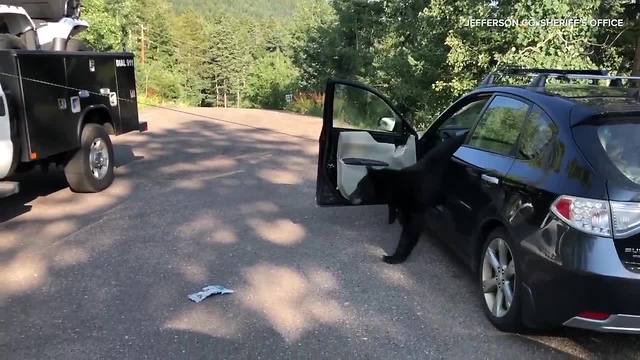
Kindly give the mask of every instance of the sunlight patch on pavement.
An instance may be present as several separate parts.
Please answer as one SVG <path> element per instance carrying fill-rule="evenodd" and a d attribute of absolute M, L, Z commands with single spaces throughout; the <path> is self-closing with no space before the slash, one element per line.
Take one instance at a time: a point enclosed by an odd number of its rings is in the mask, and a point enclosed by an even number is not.
<path fill-rule="evenodd" d="M 259 202 L 242 205 L 240 207 L 240 211 L 244 214 L 251 214 L 259 212 L 260 213 L 275 213 L 281 210 L 280 209 L 279 206 L 272 202 L 266 201 L 261 201 Z"/>
<path fill-rule="evenodd" d="M 47 280 L 48 276 L 46 261 L 36 254 L 20 253 L 9 261 L 2 263 L 0 270 L 0 301 L 7 297 L 29 291 L 41 285 Z"/>
<path fill-rule="evenodd" d="M 288 267 L 262 264 L 251 267 L 245 271 L 245 278 L 247 282 L 247 287 L 236 291 L 236 294 L 246 294 L 239 300 L 247 307 L 264 317 L 277 332 L 288 342 L 293 342 L 303 336 L 305 332 L 317 327 L 336 324 L 344 317 L 344 313 L 337 301 L 331 298 L 328 292 L 335 291 L 337 287 L 337 282 L 331 273 L 319 270 L 313 271 L 307 276 Z"/>
<path fill-rule="evenodd" d="M 302 180 L 300 174 L 296 172 L 286 170 L 266 169 L 260 169 L 257 174 L 260 178 L 266 181 L 274 184 L 283 185 L 294 185 L 301 184 Z"/>
<path fill-rule="evenodd" d="M 374 263 L 371 267 L 372 272 L 379 278 L 387 284 L 403 288 L 407 290 L 411 290 L 416 288 L 416 284 L 414 280 L 407 272 L 405 268 L 397 266 L 391 266 L 383 263 L 381 259 L 378 262 Z"/>
<path fill-rule="evenodd" d="M 162 167 L 159 171 L 165 174 L 174 174 L 197 173 L 201 173 L 212 170 L 227 170 L 235 167 L 239 164 L 235 159 L 225 156 L 216 156 L 212 158 L 193 162 L 181 162 L 168 166 Z"/>
<path fill-rule="evenodd" d="M 176 186 L 178 189 L 189 190 L 198 190 L 203 189 L 207 186 L 206 181 L 220 179 L 246 172 L 243 170 L 237 170 L 235 171 L 231 171 L 226 173 L 206 176 L 200 176 L 194 175 L 187 179 L 180 179 L 176 181 Z"/>
<path fill-rule="evenodd" d="M 203 264 L 193 263 L 192 261 L 188 263 L 185 261 L 181 261 L 176 266 L 178 270 L 187 281 L 194 283 L 205 283 L 209 276 L 209 272 L 207 268 Z"/>
<path fill-rule="evenodd" d="M 250 227 L 254 230 L 259 237 L 272 243 L 283 246 L 291 246 L 301 243 L 306 235 L 306 231 L 303 226 L 294 223 L 288 219 L 279 219 L 272 221 L 268 221 L 260 219 L 249 219 L 247 222 Z"/>
<path fill-rule="evenodd" d="M 165 323 L 163 327 L 169 329 L 200 333 L 208 335 L 212 337 L 231 339 L 239 336 L 238 327 L 234 319 L 224 315 L 210 304 L 199 304 L 197 305 L 192 305 L 192 308 L 184 311 L 174 316 Z M 215 357 L 213 353 L 208 355 Z"/>
<path fill-rule="evenodd" d="M 183 238 L 196 239 L 211 243 L 222 244 L 232 244 L 237 242 L 238 238 L 233 228 L 224 224 L 219 220 L 209 211 L 196 216 L 196 218 L 178 227 L 177 234 Z"/>
<path fill-rule="evenodd" d="M 63 247 L 60 249 L 58 249 L 53 259 L 53 264 L 58 267 L 62 268 L 76 265 L 87 262 L 90 258 L 90 253 L 85 249 L 80 247 L 73 246 L 69 247 Z"/>
<path fill-rule="evenodd" d="M 569 355 L 582 359 L 590 359 L 594 357 L 594 354 L 589 350 L 583 346 L 576 342 L 566 338 L 551 336 L 543 336 L 523 335 L 519 335 L 525 338 L 545 345 L 549 347 Z"/>

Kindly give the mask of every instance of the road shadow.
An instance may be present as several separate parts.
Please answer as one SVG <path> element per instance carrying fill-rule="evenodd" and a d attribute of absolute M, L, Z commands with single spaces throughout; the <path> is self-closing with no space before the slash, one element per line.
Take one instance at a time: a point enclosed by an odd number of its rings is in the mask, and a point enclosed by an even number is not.
<path fill-rule="evenodd" d="M 33 170 L 13 176 L 10 181 L 16 181 L 20 183 L 20 191 L 19 193 L 4 199 L 0 199 L 0 224 L 19 216 L 29 212 L 32 206 L 28 205 L 40 197 L 45 197 L 69 187 L 62 168 L 50 166 L 48 171 L 44 172 L 38 167 Z M 136 161 L 144 160 L 144 156 L 136 156 L 131 145 L 123 144 L 114 144 L 115 167 L 118 168 L 124 167 Z"/>
<path fill-rule="evenodd" d="M 20 182 L 20 192 L 5 199 L 0 199 L 0 224 L 26 213 L 31 210 L 31 205 L 27 205 L 32 202 L 37 198 L 49 195 L 67 187 L 68 185 L 62 171 L 54 170 L 50 171 L 45 175 L 38 169 L 12 177 L 10 180 Z"/>
<path fill-rule="evenodd" d="M 114 167 L 119 168 L 128 165 L 136 161 L 140 161 L 144 159 L 144 156 L 139 156 L 135 155 L 133 147 L 131 145 L 123 144 L 114 144 L 113 148 L 114 150 L 115 163 Z"/>

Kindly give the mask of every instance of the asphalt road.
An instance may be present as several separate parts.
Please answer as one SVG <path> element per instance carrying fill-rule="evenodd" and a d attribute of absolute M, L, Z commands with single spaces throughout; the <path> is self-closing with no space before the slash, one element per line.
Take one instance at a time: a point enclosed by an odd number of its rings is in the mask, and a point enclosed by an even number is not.
<path fill-rule="evenodd" d="M 403 359 L 448 358 L 456 359 L 539 358 L 640 358 L 640 342 L 633 336 L 607 335 L 567 329 L 542 334 L 516 335 L 499 333 L 485 320 L 471 273 L 443 246 L 431 239 L 423 239 L 408 262 L 398 266 L 383 265 L 379 257 L 395 247 L 400 227 L 385 225 L 386 213 L 383 207 L 319 208 L 314 203 L 317 144 L 320 123 L 318 119 L 268 111 L 205 109 L 190 109 L 201 117 L 154 109 L 143 113 L 151 131 L 116 138 L 117 180 L 105 193 L 89 195 L 73 194 L 67 189 L 61 171 L 52 171 L 46 176 L 23 176 L 23 193 L 0 202 L 0 359 L 244 359 L 248 358 Z M 236 294 L 210 298 L 197 305 L 186 297 L 207 284 L 220 284 L 235 290 Z"/>

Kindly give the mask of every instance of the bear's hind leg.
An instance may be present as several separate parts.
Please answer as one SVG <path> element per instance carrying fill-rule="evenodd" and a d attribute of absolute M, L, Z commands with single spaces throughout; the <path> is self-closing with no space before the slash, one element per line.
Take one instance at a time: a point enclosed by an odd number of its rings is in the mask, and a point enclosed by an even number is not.
<path fill-rule="evenodd" d="M 419 240 L 420 234 L 420 228 L 419 217 L 413 214 L 409 214 L 405 216 L 401 215 L 404 218 L 402 222 L 402 233 L 396 250 L 393 256 L 384 256 L 383 261 L 389 264 L 396 264 L 403 263 L 409 256 Z"/>

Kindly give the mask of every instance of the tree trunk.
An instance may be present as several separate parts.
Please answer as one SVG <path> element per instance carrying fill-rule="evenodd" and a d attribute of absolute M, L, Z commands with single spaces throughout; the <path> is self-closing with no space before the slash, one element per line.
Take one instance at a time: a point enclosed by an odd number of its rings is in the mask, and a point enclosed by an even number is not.
<path fill-rule="evenodd" d="M 634 57 L 634 61 L 633 63 L 631 76 L 640 76 L 640 34 L 636 39 L 636 45 Z M 634 87 L 640 87 L 640 81 L 634 80 L 632 83 Z"/>
<path fill-rule="evenodd" d="M 223 96 L 224 102 L 224 108 L 226 108 L 228 107 L 227 94 L 227 83 L 225 79 L 224 82 Z"/>
<path fill-rule="evenodd" d="M 632 70 L 632 76 L 640 76 L 640 35 L 636 40 L 636 44 L 634 60 Z"/>
<path fill-rule="evenodd" d="M 237 93 L 237 108 L 240 108 L 241 98 L 240 91 L 238 88 Z"/>
<path fill-rule="evenodd" d="M 215 107 L 219 107 L 220 102 L 220 98 L 218 82 L 216 79 L 215 90 L 216 94 L 215 103 Z"/>

